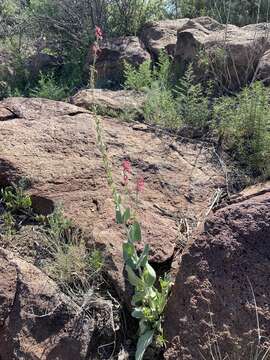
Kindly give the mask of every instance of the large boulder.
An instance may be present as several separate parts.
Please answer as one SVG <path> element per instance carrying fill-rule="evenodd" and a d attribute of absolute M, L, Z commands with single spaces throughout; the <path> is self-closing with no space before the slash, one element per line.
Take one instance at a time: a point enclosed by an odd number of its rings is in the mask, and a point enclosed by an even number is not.
<path fill-rule="evenodd" d="M 99 45 L 100 49 L 95 67 L 97 76 L 97 83 L 101 86 L 105 86 L 110 87 L 119 85 L 123 81 L 124 63 L 126 62 L 134 66 L 138 66 L 150 58 L 150 54 L 146 50 L 143 44 L 138 37 L 132 36 L 128 36 L 126 37 L 121 37 L 102 40 Z M 85 71 L 88 77 L 90 70 L 90 65 L 92 65 L 94 60 L 94 55 L 93 48 L 91 47 L 87 56 L 85 67 Z"/>
<path fill-rule="evenodd" d="M 269 261 L 270 257 L 270 189 L 269 184 L 258 188 L 257 194 L 255 187 L 242 193 L 240 198 L 234 199 L 234 203 L 217 211 L 215 215 L 205 222 L 204 229 L 195 236 L 182 256 L 179 270 L 167 309 L 165 324 L 166 335 L 169 341 L 168 349 L 165 356 L 166 360 L 210 359 L 212 354 L 218 353 L 220 359 L 230 358 L 247 359 L 256 357 L 256 353 L 261 353 L 262 359 L 270 345 L 270 311 L 269 307 L 270 289 L 268 285 L 270 277 Z"/>
<path fill-rule="evenodd" d="M 70 99 L 71 103 L 89 110 L 93 110 L 95 106 L 100 114 L 105 114 L 115 116 L 127 113 L 132 113 L 134 118 L 142 116 L 144 101 L 145 103 L 145 95 L 134 91 L 126 90 L 122 90 L 114 91 L 102 89 L 88 89 L 80 91 Z"/>
<path fill-rule="evenodd" d="M 121 296 L 125 290 L 125 284 L 123 274 L 122 245 L 123 238 L 120 227 L 115 224 L 114 207 L 102 164 L 102 159 L 96 143 L 95 116 L 82 108 L 65 103 L 42 99 L 10 98 L 1 102 L 0 106 L 11 111 L 14 116 L 9 120 L 0 122 L 0 183 L 7 184 L 21 177 L 29 178 L 31 184 L 29 192 L 33 197 L 35 208 L 44 213 L 50 212 L 57 203 L 62 204 L 66 214 L 103 248 L 109 263 L 109 274 Z M 185 218 L 191 228 L 203 218 L 212 201 L 212 197 L 218 187 L 224 186 L 224 178 L 221 170 L 213 161 L 212 149 L 201 145 L 184 142 L 175 143 L 174 137 L 164 134 L 154 133 L 148 126 L 138 123 L 124 123 L 111 118 L 100 118 L 104 131 L 104 135 L 113 168 L 113 176 L 120 192 L 125 192 L 122 180 L 122 163 L 124 159 L 130 159 L 133 169 L 133 175 L 142 174 L 145 180 L 145 188 L 137 207 L 138 217 L 142 224 L 144 241 L 150 244 L 152 261 L 158 263 L 168 263 L 172 258 L 181 238 L 181 223 Z M 130 184 L 130 190 L 134 190 L 134 185 Z"/>
<path fill-rule="evenodd" d="M 54 282 L 33 265 L 24 261 L 7 251 L 0 248 L 0 356 L 0 360 L 20 359 L 39 360 L 43 359 L 54 360 L 71 360 L 96 359 L 98 345 L 104 345 L 102 341 L 98 343 L 104 335 L 96 316 L 87 316 L 86 312 L 100 314 L 100 321 L 102 317 L 102 311 L 110 314 L 111 304 L 104 301 L 102 305 L 103 309 L 99 308 L 93 300 L 87 303 L 85 308 L 81 308 L 70 298 L 62 293 Z M 106 332 L 112 336 L 107 338 L 107 342 L 113 341 L 115 335 L 112 326 L 108 321 Z"/>
<path fill-rule="evenodd" d="M 189 21 L 182 29 L 178 31 L 177 42 L 175 52 L 175 63 L 183 69 L 189 61 L 200 62 L 202 56 L 206 56 L 210 65 L 208 70 L 214 78 L 222 83 L 226 88 L 231 90 L 239 88 L 255 77 L 257 73 L 257 67 L 261 58 L 270 47 L 269 28 L 269 24 L 259 24 L 249 25 L 241 28 L 233 25 L 222 25 L 209 18 L 198 18 Z M 201 54 L 203 49 L 205 55 Z"/>
<path fill-rule="evenodd" d="M 143 27 L 141 32 L 140 37 L 149 52 L 150 52 L 154 59 L 158 58 L 160 52 L 164 50 L 169 54 L 173 56 L 177 39 L 177 32 L 189 21 L 188 17 L 183 19 L 169 20 L 157 21 L 153 21 L 146 23 Z"/>

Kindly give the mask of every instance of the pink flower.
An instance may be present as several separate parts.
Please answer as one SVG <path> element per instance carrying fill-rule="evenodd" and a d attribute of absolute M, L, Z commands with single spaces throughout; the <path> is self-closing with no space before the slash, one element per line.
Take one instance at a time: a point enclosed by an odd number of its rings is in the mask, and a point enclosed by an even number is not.
<path fill-rule="evenodd" d="M 141 175 L 137 180 L 136 185 L 136 189 L 137 193 L 139 193 L 143 191 L 144 189 L 144 179 Z"/>
<path fill-rule="evenodd" d="M 130 175 L 131 171 L 131 164 L 128 160 L 124 160 L 122 165 L 123 167 L 123 172 L 125 173 L 129 173 Z"/>
<path fill-rule="evenodd" d="M 103 32 L 101 28 L 97 26 L 95 28 L 95 35 L 98 41 L 100 38 L 102 41 L 103 37 Z"/>

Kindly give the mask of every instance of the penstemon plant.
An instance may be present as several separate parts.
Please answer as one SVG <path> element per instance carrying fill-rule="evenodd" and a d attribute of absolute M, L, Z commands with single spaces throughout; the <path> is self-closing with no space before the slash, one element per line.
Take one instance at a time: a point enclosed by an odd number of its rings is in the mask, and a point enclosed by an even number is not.
<path fill-rule="evenodd" d="M 94 107 L 94 114 L 96 126 L 98 148 L 101 152 L 108 183 L 111 189 L 115 206 L 116 218 L 117 224 L 122 224 L 126 231 L 127 239 L 123 244 L 123 257 L 126 271 L 129 283 L 134 287 L 134 294 L 131 300 L 131 304 L 133 308 L 132 316 L 139 320 L 139 335 L 135 357 L 135 360 L 142 360 L 147 347 L 153 342 L 155 337 L 158 344 L 164 347 L 165 343 L 162 327 L 163 315 L 172 284 L 170 278 L 166 275 L 157 281 L 156 272 L 149 263 L 149 244 L 145 245 L 143 250 L 140 255 L 136 248 L 136 244 L 142 241 L 142 234 L 141 227 L 136 217 L 135 211 L 130 208 L 123 205 L 121 196 L 117 190 L 112 175 L 111 165 L 103 138 L 102 127 Z M 95 80 L 95 66 L 98 55 L 100 51 L 99 42 L 103 36 L 101 29 L 96 26 L 96 41 L 93 46 L 94 61 L 90 69 L 90 83 L 92 90 L 94 90 Z M 123 180 L 128 194 L 128 187 L 129 175 L 131 175 L 131 163 L 126 159 L 123 163 Z M 144 184 L 144 179 L 140 176 L 136 182 L 136 203 L 138 203 L 139 193 L 143 192 Z"/>

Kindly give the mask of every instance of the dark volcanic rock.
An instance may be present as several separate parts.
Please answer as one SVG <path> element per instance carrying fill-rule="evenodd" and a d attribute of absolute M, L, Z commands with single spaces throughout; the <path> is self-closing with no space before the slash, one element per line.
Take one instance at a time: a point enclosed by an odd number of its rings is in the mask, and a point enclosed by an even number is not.
<path fill-rule="evenodd" d="M 166 334 L 170 342 L 165 358 L 169 360 L 177 360 L 200 359 L 202 355 L 207 359 L 211 358 L 211 353 L 219 349 L 222 358 L 233 358 L 237 354 L 237 359 L 249 359 L 251 355 L 255 354 L 259 336 L 261 334 L 261 344 L 266 350 L 270 345 L 270 310 L 269 306 L 270 292 L 269 284 L 270 276 L 270 186 L 261 193 L 255 194 L 246 200 L 239 202 L 217 211 L 213 217 L 205 223 L 204 231 L 198 233 L 183 255 L 173 292 L 168 304 L 165 324 Z M 258 315 L 260 330 L 259 335 L 256 315 Z"/>

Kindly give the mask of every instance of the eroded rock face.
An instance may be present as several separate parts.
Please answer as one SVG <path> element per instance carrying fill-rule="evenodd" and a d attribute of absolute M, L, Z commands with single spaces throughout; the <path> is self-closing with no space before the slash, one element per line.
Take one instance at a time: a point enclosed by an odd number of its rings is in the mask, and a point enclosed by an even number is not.
<path fill-rule="evenodd" d="M 213 75 L 221 81 L 228 89 L 237 89 L 257 75 L 257 67 L 260 60 L 266 51 L 270 48 L 269 25 L 265 23 L 249 25 L 244 27 L 239 27 L 232 25 L 223 25 L 210 18 L 199 18 L 188 21 L 182 29 L 178 31 L 177 42 L 175 52 L 175 63 L 184 68 L 187 63 L 195 60 L 201 50 L 205 50 L 211 61 Z"/>
<path fill-rule="evenodd" d="M 175 47 L 177 40 L 177 31 L 181 30 L 184 25 L 190 20 L 184 17 L 184 19 L 170 20 L 156 21 L 152 21 L 145 24 L 142 30 L 140 37 L 147 49 L 151 54 L 157 61 L 160 51 L 165 50 L 169 54 L 173 56 L 174 54 Z"/>
<path fill-rule="evenodd" d="M 74 223 L 85 229 L 103 249 L 110 264 L 109 273 L 120 295 L 126 288 L 123 274 L 122 247 L 123 236 L 119 226 L 115 225 L 114 207 L 105 176 L 101 158 L 96 142 L 95 124 L 93 115 L 82 108 L 64 103 L 41 99 L 11 98 L 1 102 L 1 106 L 11 110 L 18 118 L 0 122 L 0 183 L 4 184 L 20 177 L 27 177 L 31 181 L 30 193 L 35 196 L 35 208 L 47 212 L 56 204 L 62 204 L 67 216 L 73 219 Z M 138 206 L 138 216 L 142 223 L 144 241 L 150 243 L 152 261 L 162 263 L 171 260 L 179 240 L 179 224 L 182 218 L 186 218 L 191 227 L 196 224 L 197 220 L 202 219 L 211 203 L 212 196 L 217 187 L 222 187 L 224 183 L 222 172 L 212 162 L 213 155 L 209 149 L 188 143 L 175 143 L 174 139 L 164 134 L 154 134 L 145 124 L 133 123 L 129 124 L 110 118 L 101 118 L 104 129 L 104 135 L 109 155 L 113 165 L 113 175 L 120 193 L 125 191 L 122 181 L 122 161 L 129 158 L 133 167 L 134 181 L 137 175 L 142 174 L 145 180 L 145 189 Z M 131 183 L 130 190 L 134 191 L 135 184 Z"/>
<path fill-rule="evenodd" d="M 94 359 L 97 349 L 96 342 L 100 329 L 96 331 L 99 325 L 94 319 L 90 317 L 74 302 L 60 291 L 56 284 L 37 268 L 15 256 L 10 252 L 0 249 L 0 346 L 0 360 L 22 359 L 37 360 L 45 359 L 54 360 Z M 96 306 L 90 303 L 90 309 Z M 94 331 L 96 340 L 92 338 Z M 91 356 L 89 357 L 89 349 L 91 349 Z M 103 304 L 105 312 L 107 306 Z M 94 311 L 99 312 L 98 307 Z M 113 329 L 111 333 L 113 337 Z"/>
<path fill-rule="evenodd" d="M 122 37 L 109 39 L 101 41 L 100 46 L 100 52 L 96 63 L 97 79 L 98 84 L 108 86 L 117 86 L 123 81 L 124 65 L 125 61 L 134 66 L 138 66 L 145 61 L 150 59 L 150 54 L 145 49 L 143 44 L 138 37 L 132 36 L 125 37 Z M 90 69 L 90 65 L 93 63 L 94 57 L 93 49 L 91 48 L 87 57 L 85 67 L 85 72 L 88 76 Z"/>
<path fill-rule="evenodd" d="M 142 117 L 142 110 L 145 99 L 145 95 L 132 91 L 126 90 L 122 90 L 114 91 L 102 89 L 87 89 L 79 92 L 74 96 L 70 100 L 71 103 L 89 110 L 93 109 L 94 105 L 95 105 L 100 113 L 105 114 L 109 114 L 113 116 L 116 116 L 122 113 L 130 112 L 136 117 Z"/>
<path fill-rule="evenodd" d="M 256 347 L 258 343 L 258 326 L 256 318 L 258 314 L 262 348 L 269 348 L 270 330 L 270 311 L 269 306 L 270 290 L 268 285 L 270 277 L 269 263 L 270 255 L 270 188 L 268 184 L 255 193 L 254 188 L 240 196 L 240 201 L 217 211 L 215 215 L 206 222 L 203 231 L 195 235 L 195 239 L 189 246 L 182 257 L 180 267 L 167 309 L 165 325 L 166 333 L 170 342 L 165 358 L 169 360 L 178 360 L 197 359 L 201 358 L 201 353 L 207 360 L 218 348 L 222 358 L 232 358 L 237 354 L 238 359 L 247 359 L 256 352 Z"/>

